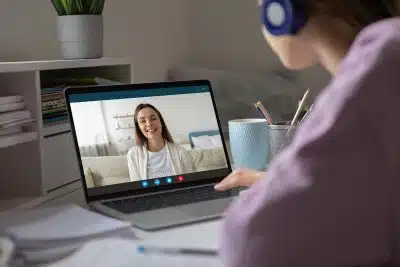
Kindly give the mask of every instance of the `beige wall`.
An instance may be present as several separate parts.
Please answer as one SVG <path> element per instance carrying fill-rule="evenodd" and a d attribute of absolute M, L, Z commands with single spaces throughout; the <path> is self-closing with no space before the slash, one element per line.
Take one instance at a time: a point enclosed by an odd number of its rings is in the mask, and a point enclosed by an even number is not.
<path fill-rule="evenodd" d="M 165 76 L 165 69 L 171 63 L 180 61 L 185 57 L 186 49 L 186 24 L 182 21 L 185 17 L 184 4 L 185 0 L 156 0 L 148 1 L 142 0 L 138 1 L 130 0 L 107 0 L 104 14 L 105 28 L 105 57 L 125 57 L 134 60 L 136 81 L 162 80 Z M 57 59 L 61 58 L 58 45 L 56 26 L 56 14 L 49 0 L 0 0 L 0 61 L 31 60 Z"/>
<path fill-rule="evenodd" d="M 200 1 L 191 1 L 188 10 L 190 32 L 189 33 L 190 60 L 194 64 L 201 66 L 223 68 L 238 69 L 261 72 L 273 69 L 278 69 L 283 68 L 279 60 L 272 52 L 264 40 L 260 28 L 259 11 L 256 0 L 242 0 L 238 1 L 226 0 L 202 0 Z M 329 79 L 329 75 L 319 67 L 315 67 L 309 70 L 295 73 L 299 75 L 300 87 L 310 87 L 318 91 L 325 86 Z"/>
<path fill-rule="evenodd" d="M 201 65 L 212 65 L 219 68 L 252 69 L 266 70 L 264 69 L 274 68 L 279 65 L 279 60 L 274 56 L 269 48 L 265 43 L 260 30 L 260 24 L 258 20 L 258 12 L 256 0 L 233 1 L 231 0 L 203 0 L 201 1 L 192 1 L 188 9 L 190 30 L 190 37 L 191 59 Z"/>
<path fill-rule="evenodd" d="M 263 71 L 282 67 L 279 61 L 266 44 L 261 34 L 258 11 L 256 0 L 242 0 L 238 1 L 226 0 L 203 0 L 199 1 L 185 0 L 154 0 L 150 1 L 142 0 L 107 0 L 104 14 L 105 26 L 105 56 L 112 57 L 124 57 L 130 59 L 134 64 L 135 80 L 139 82 L 146 81 L 161 80 L 165 78 L 166 68 L 174 63 L 185 62 L 196 65 L 218 68 L 243 69 L 251 71 Z M 0 61 L 56 59 L 61 58 L 58 46 L 56 24 L 56 14 L 49 0 L 0 0 Z M 302 84 L 307 87 L 318 88 L 323 86 L 328 78 L 325 72 L 316 68 L 309 71 L 303 72 L 300 78 Z"/>

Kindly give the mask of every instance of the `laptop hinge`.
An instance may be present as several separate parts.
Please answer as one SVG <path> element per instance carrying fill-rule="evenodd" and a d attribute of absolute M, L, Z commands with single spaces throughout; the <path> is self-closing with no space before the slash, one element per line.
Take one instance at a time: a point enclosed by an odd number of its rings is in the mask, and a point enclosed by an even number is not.
<path fill-rule="evenodd" d="M 135 198 L 148 197 L 154 195 L 164 195 L 175 192 L 179 191 L 183 191 L 191 189 L 202 188 L 207 187 L 214 186 L 213 182 L 212 184 L 206 184 L 194 186 L 183 188 L 179 188 L 166 191 L 158 192 L 154 192 L 137 195 L 126 196 L 122 197 L 118 197 L 102 200 L 93 201 L 88 203 L 89 204 L 103 203 L 106 202 L 118 200 L 129 199 Z M 232 195 L 232 196 L 235 195 L 235 191 L 237 191 L 233 189 L 232 191 L 231 189 Z"/>

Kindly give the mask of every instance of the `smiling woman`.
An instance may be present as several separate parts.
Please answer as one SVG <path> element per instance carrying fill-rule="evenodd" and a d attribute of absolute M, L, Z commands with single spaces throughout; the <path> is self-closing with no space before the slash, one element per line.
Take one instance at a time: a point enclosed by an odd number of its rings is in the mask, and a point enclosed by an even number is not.
<path fill-rule="evenodd" d="M 179 145 L 175 144 L 167 127 L 164 119 L 159 110 L 150 104 L 142 103 L 137 106 L 134 114 L 135 130 L 137 145 L 130 149 L 127 155 L 130 180 L 133 181 L 149 179 L 168 176 L 185 173 L 189 173 L 194 171 L 193 163 L 189 152 Z"/>
<path fill-rule="evenodd" d="M 135 128 L 135 133 L 138 144 L 143 145 L 147 143 L 150 151 L 155 150 L 156 152 L 160 145 L 164 146 L 164 139 L 169 142 L 174 143 L 170 133 L 162 116 L 158 109 L 156 109 L 153 105 L 149 104 L 139 104 L 136 109 L 134 114 Z"/>

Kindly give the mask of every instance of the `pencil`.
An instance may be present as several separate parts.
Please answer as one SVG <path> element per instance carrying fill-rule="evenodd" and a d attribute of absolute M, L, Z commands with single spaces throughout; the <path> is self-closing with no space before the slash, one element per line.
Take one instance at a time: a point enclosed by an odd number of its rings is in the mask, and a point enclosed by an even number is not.
<path fill-rule="evenodd" d="M 273 124 L 273 122 L 272 118 L 268 112 L 260 101 L 253 105 L 260 111 L 268 122 L 269 124 Z"/>
<path fill-rule="evenodd" d="M 307 116 L 311 111 L 313 107 L 313 106 L 312 104 L 306 113 L 298 124 L 300 124 L 305 120 Z"/>
<path fill-rule="evenodd" d="M 303 96 L 303 97 L 298 107 L 294 116 L 290 125 L 293 126 L 296 121 L 297 120 L 299 115 L 300 115 L 301 110 L 302 110 L 305 103 L 309 95 L 309 89 L 307 89 L 307 90 Z"/>

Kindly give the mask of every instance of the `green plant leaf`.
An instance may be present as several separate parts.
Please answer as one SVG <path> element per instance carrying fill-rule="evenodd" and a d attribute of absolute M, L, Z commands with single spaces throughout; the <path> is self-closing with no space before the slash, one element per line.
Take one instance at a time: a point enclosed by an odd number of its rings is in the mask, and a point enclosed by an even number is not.
<path fill-rule="evenodd" d="M 51 0 L 52 3 L 58 15 L 66 15 L 89 14 L 94 14 L 98 15 L 102 14 L 104 8 L 105 2 L 105 0 Z"/>
<path fill-rule="evenodd" d="M 79 11 L 75 0 L 67 0 L 70 8 L 70 15 L 75 15 L 79 14 Z"/>
<path fill-rule="evenodd" d="M 93 14 L 99 14 L 97 15 L 101 14 L 104 6 L 104 0 L 92 0 L 92 2 L 90 8 L 90 13 Z"/>
<path fill-rule="evenodd" d="M 98 14 L 102 14 L 104 9 L 105 4 L 105 0 L 100 0 L 99 10 Z"/>
<path fill-rule="evenodd" d="M 77 6 L 75 0 L 63 0 L 66 6 L 67 14 L 68 15 L 75 15 L 79 14 L 79 11 Z"/>
<path fill-rule="evenodd" d="M 95 0 L 93 0 L 91 3 L 89 11 L 90 14 L 94 14 L 96 9 L 97 3 L 97 1 Z"/>
<path fill-rule="evenodd" d="M 84 7 L 82 1 L 83 0 L 75 0 L 75 5 L 77 9 L 77 11 L 79 14 L 83 14 L 85 13 L 84 10 L 85 12 Z"/>
<path fill-rule="evenodd" d="M 65 15 L 65 13 L 66 13 L 64 8 L 62 4 L 61 4 L 59 0 L 51 0 L 52 3 L 56 11 L 59 16 Z"/>
<path fill-rule="evenodd" d="M 68 14 L 69 12 L 69 10 L 67 0 L 61 0 L 59 1 L 65 11 L 65 14 Z"/>
<path fill-rule="evenodd" d="M 82 3 L 84 8 L 84 12 L 85 14 L 89 14 L 91 4 L 91 0 L 82 0 Z"/>

